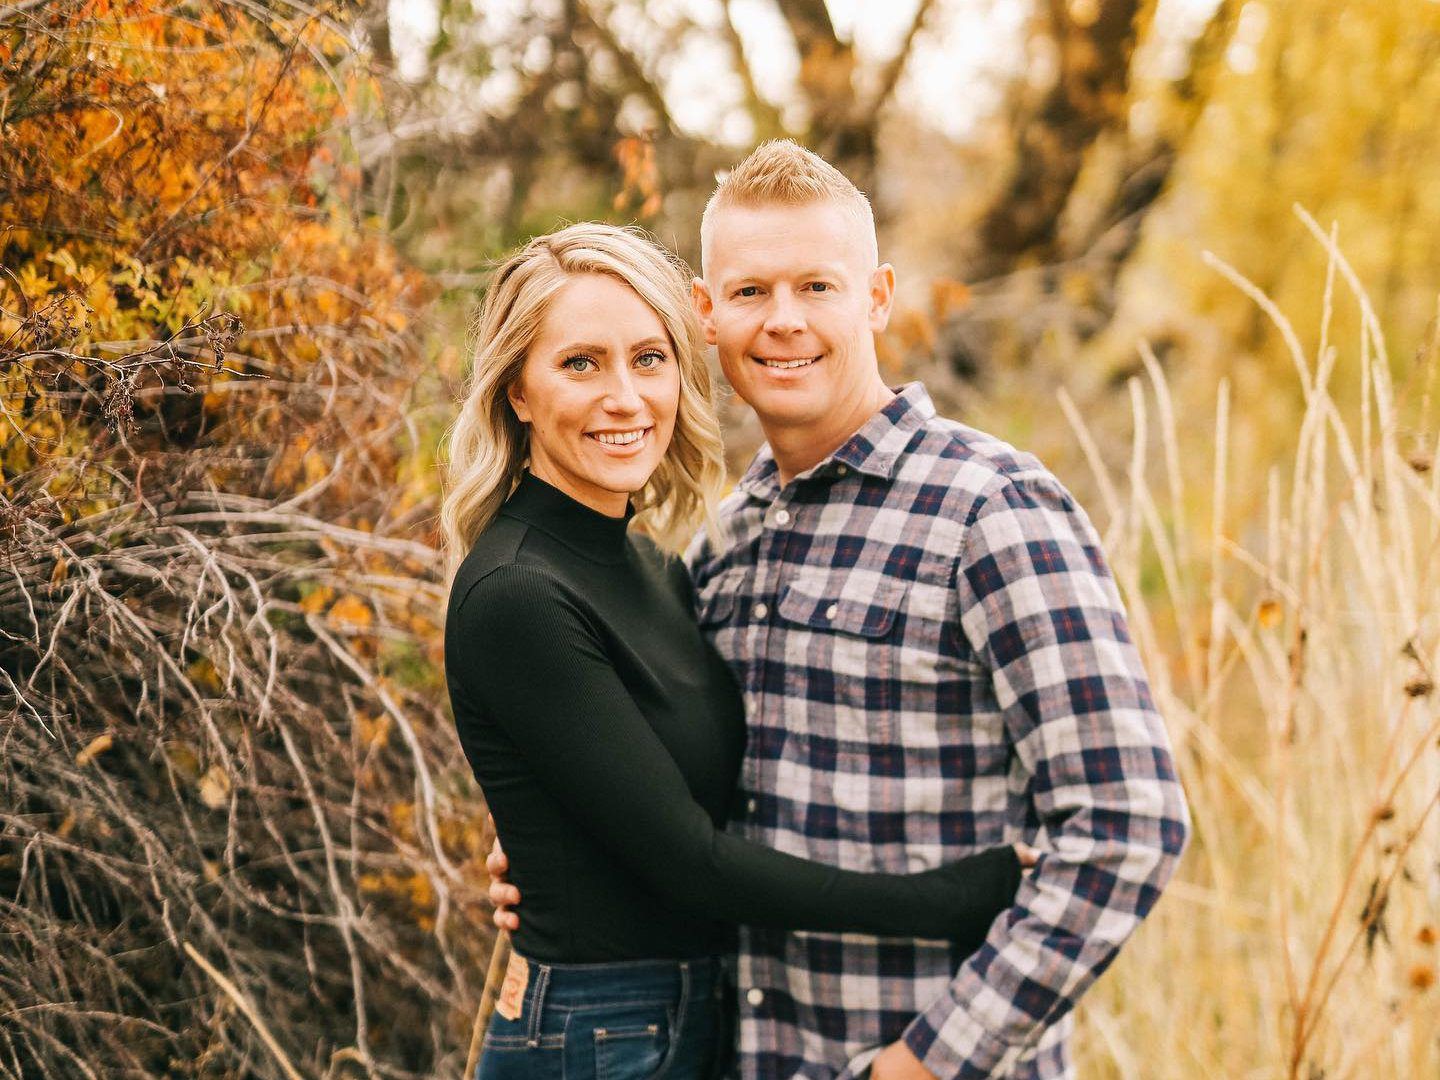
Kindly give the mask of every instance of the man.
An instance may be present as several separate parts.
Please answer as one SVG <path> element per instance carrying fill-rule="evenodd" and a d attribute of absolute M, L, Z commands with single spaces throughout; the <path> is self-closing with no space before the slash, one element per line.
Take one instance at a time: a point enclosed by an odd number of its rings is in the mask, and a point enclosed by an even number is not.
<path fill-rule="evenodd" d="M 880 376 L 872 335 L 885 329 L 894 296 L 894 269 L 880 262 L 868 200 L 823 159 L 787 141 L 756 149 L 717 188 L 702 217 L 702 276 L 693 283 L 696 309 L 730 384 L 756 412 L 768 441 L 720 509 L 718 537 L 699 536 L 688 554 L 700 622 L 741 682 L 750 730 L 732 829 L 785 851 L 857 870 L 915 871 L 994 845 L 1028 840 L 1042 850 L 1016 898 L 972 956 L 955 955 L 947 942 L 741 929 L 738 959 L 740 1072 L 744 1080 L 956 1077 L 1068 1078 L 1072 1007 L 1153 905 L 1185 845 L 1188 815 L 1165 735 L 1092 525 L 1061 484 L 1035 458 L 972 428 L 939 418 L 920 383 L 892 391 Z"/>

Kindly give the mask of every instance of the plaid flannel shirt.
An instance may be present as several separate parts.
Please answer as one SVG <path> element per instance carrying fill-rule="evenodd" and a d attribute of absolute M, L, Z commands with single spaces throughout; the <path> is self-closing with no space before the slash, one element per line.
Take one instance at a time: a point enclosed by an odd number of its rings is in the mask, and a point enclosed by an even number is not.
<path fill-rule="evenodd" d="M 983 946 L 967 958 L 946 942 L 742 929 L 739 943 L 740 1069 L 744 1080 L 862 1076 L 877 1050 L 901 1037 L 937 1077 L 1068 1078 L 1072 1007 L 1153 905 L 1187 841 L 1187 810 L 1165 734 L 1092 524 L 1070 495 L 1037 459 L 977 430 L 938 417 L 922 385 L 913 382 L 831 456 L 782 487 L 766 447 L 721 507 L 718 543 L 702 533 L 688 552 L 700 622 L 736 673 L 746 700 L 749 735 L 731 829 L 779 849 L 855 870 L 912 871 L 1021 838 L 1044 850 L 1010 908 L 994 921 Z"/>

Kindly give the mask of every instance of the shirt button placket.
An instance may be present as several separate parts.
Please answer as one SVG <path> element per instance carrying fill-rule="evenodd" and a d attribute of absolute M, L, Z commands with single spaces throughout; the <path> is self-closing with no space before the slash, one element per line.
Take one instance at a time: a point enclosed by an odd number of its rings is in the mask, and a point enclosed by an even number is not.
<path fill-rule="evenodd" d="M 769 646 L 768 638 L 771 630 L 768 620 L 771 613 L 771 607 L 764 601 L 757 601 L 751 609 L 752 619 L 753 662 L 758 667 Z M 755 593 L 760 596 L 777 594 L 777 582 L 767 570 L 767 559 L 772 566 L 783 565 L 783 557 L 776 562 L 771 543 L 762 543 L 760 559 L 756 568 Z M 756 756 L 747 756 L 747 770 L 750 790 L 763 790 L 764 778 L 762 773 L 768 770 L 769 763 Z M 792 522 L 793 516 L 788 509 L 781 507 L 769 512 L 768 521 L 770 529 L 785 528 Z M 761 724 L 768 711 L 762 679 L 756 678 L 758 709 L 752 721 L 757 725 Z M 752 799 L 747 807 L 747 819 L 754 824 L 755 803 Z M 764 995 L 759 989 L 752 989 L 747 996 L 759 995 L 758 999 L 750 1000 L 757 1005 Z"/>
<path fill-rule="evenodd" d="M 784 528 L 792 522 L 792 515 L 787 509 L 781 508 L 774 511 L 771 517 L 771 526 Z M 763 621 L 768 617 L 770 610 L 767 604 L 761 602 L 756 604 L 753 610 L 756 621 Z M 761 634 L 768 634 L 768 630 L 761 630 Z"/>

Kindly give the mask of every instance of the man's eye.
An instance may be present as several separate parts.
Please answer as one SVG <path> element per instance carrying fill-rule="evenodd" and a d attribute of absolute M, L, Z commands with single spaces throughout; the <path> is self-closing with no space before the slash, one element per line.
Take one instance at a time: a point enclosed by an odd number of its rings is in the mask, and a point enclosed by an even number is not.
<path fill-rule="evenodd" d="M 656 350 L 651 350 L 636 356 L 635 363 L 644 368 L 653 368 L 664 362 L 666 358 L 664 354 Z"/>
<path fill-rule="evenodd" d="M 595 363 L 593 359 L 587 356 L 582 355 L 578 355 L 567 358 L 563 363 L 562 366 L 570 370 L 578 372 L 582 372 L 594 367 Z M 585 365 L 589 365 L 588 369 Z"/>
<path fill-rule="evenodd" d="M 739 297 L 753 297 L 759 294 L 759 288 L 756 286 L 745 286 L 740 288 L 736 291 L 735 295 Z"/>
<path fill-rule="evenodd" d="M 810 288 L 817 292 L 824 292 L 832 290 L 832 286 L 826 282 L 810 282 Z"/>

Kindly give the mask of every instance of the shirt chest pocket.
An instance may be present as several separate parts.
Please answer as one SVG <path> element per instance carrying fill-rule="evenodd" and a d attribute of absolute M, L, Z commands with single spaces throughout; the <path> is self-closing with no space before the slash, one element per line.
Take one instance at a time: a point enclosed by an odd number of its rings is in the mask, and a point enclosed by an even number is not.
<path fill-rule="evenodd" d="M 894 711 L 899 707 L 899 653 L 904 632 L 905 608 L 910 581 L 854 570 L 796 578 L 783 588 L 776 611 L 777 620 L 783 625 L 786 696 L 804 701 L 805 726 L 814 734 L 849 742 L 889 743 L 894 737 Z"/>

